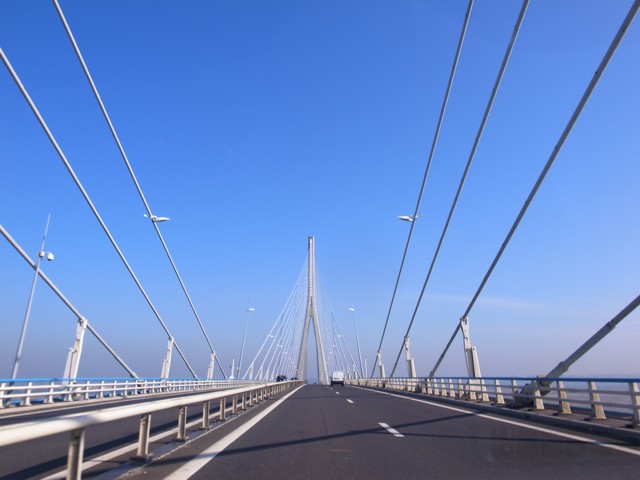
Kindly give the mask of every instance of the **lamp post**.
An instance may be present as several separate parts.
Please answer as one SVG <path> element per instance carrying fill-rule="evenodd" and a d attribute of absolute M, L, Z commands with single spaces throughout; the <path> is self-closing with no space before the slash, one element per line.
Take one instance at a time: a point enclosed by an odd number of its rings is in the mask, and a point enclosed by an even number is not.
<path fill-rule="evenodd" d="M 240 379 L 240 375 L 242 363 L 246 337 L 247 330 L 249 318 L 250 313 L 256 310 L 252 307 L 248 307 L 250 308 L 247 308 L 247 312 L 244 331 L 240 357 L 237 369 L 237 379 Z"/>
<path fill-rule="evenodd" d="M 353 307 L 349 307 L 348 310 L 352 312 L 352 315 L 354 326 L 356 337 L 360 367 L 360 378 L 363 378 L 363 367 L 358 334 L 357 327 L 355 319 L 355 308 Z"/>
<path fill-rule="evenodd" d="M 40 264 L 43 258 L 47 258 L 47 261 L 52 261 L 54 257 L 53 253 L 44 251 L 46 237 L 50 220 L 50 215 L 49 213 L 47 220 L 36 264 L 35 272 L 31 288 L 29 297 L 18 345 L 11 375 L 11 379 L 16 379 L 18 368 L 22 353 L 30 312 L 40 268 Z"/>

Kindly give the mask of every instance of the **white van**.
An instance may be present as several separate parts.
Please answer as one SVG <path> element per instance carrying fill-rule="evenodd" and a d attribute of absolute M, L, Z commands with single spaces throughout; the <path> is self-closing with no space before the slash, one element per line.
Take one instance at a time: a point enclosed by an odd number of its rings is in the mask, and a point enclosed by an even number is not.
<path fill-rule="evenodd" d="M 331 386 L 335 384 L 339 384 L 344 386 L 344 372 L 340 371 L 334 371 L 331 376 L 331 378 L 330 382 Z"/>

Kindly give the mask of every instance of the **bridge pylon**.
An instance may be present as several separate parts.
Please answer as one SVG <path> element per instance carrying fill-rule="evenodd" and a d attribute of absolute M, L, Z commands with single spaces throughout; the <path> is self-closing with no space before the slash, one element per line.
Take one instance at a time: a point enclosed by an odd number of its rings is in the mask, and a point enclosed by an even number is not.
<path fill-rule="evenodd" d="M 318 379 L 319 383 L 324 385 L 329 383 L 328 375 L 321 330 L 319 324 L 317 308 L 315 298 L 315 269 L 314 236 L 308 237 L 308 287 L 305 320 L 301 342 L 296 372 L 299 379 L 307 379 L 307 363 L 308 340 L 310 325 L 313 324 L 316 346 L 318 370 Z"/>

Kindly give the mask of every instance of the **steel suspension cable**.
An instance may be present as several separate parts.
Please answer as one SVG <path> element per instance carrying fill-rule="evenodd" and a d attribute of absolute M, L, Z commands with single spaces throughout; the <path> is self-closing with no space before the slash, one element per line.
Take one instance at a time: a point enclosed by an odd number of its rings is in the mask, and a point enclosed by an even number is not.
<path fill-rule="evenodd" d="M 210 349 L 211 353 L 215 353 L 214 348 L 207 334 L 203 324 L 184 283 L 167 245 L 156 222 L 138 181 L 113 124 L 87 66 L 62 10 L 57 0 L 53 0 L 54 5 L 83 70 L 101 110 L 107 124 L 134 184 L 159 239 L 194 315 Z M 227 378 L 223 368 L 218 359 L 217 355 L 213 355 L 225 379 Z"/>
<path fill-rule="evenodd" d="M 635 0 L 628 12 L 593 76 L 570 118 L 553 150 L 508 233 L 462 317 L 467 318 L 497 264 L 541 185 L 585 106 L 608 64 L 632 22 L 640 7 L 640 0 Z M 452 337 L 430 373 L 432 377 L 442 361 L 460 328 L 460 323 L 454 330 Z"/>
<path fill-rule="evenodd" d="M 126 371 L 133 378 L 138 378 L 138 376 L 119 356 L 107 343 L 100 335 L 90 323 L 77 309 L 62 293 L 45 274 L 42 269 L 38 269 L 38 275 L 51 289 L 79 320 L 84 320 L 87 328 L 94 336 Z M 29 265 L 35 270 L 37 267 L 36 263 L 29 256 L 11 236 L 1 224 L 0 227 L 0 232 Z"/>
<path fill-rule="evenodd" d="M 44 131 L 81 193 L 115 250 L 158 320 L 168 337 L 173 340 L 171 333 L 153 304 L 125 257 L 90 198 L 66 157 L 22 83 L 2 49 L 0 47 L 0 57 L 8 70 L 10 74 Z M 174 342 L 176 349 L 194 378 L 198 378 L 185 357 L 178 344 Z"/>
<path fill-rule="evenodd" d="M 405 263 L 415 224 L 418 217 L 421 203 L 430 170 L 431 165 L 446 109 L 463 44 L 473 5 L 474 0 L 469 1 L 452 66 L 440 113 L 430 151 L 422 182 L 411 223 L 401 262 L 388 311 L 377 351 L 378 357 L 381 353 L 381 350 L 384 339 L 397 292 L 404 265 Z M 370 376 L 373 376 L 375 369 L 375 362 L 373 368 Z"/>
<path fill-rule="evenodd" d="M 294 338 L 300 335 L 293 331 L 295 321 L 299 316 L 305 302 L 304 295 L 306 295 L 307 263 L 305 262 L 294 288 L 294 295 L 290 296 L 290 300 L 284 310 L 278 330 L 272 341 L 260 367 L 261 371 L 265 363 L 268 359 L 267 369 L 264 375 L 270 374 L 273 363 L 276 361 L 279 353 L 277 348 L 282 348 L 290 336 Z M 276 349 L 272 352 L 274 345 Z"/>
<path fill-rule="evenodd" d="M 446 221 L 419 296 L 407 330 L 404 338 L 408 337 L 420 306 L 434 267 L 454 213 L 461 193 L 463 188 L 485 127 L 487 122 L 500 85 L 505 71 L 528 7 L 529 0 L 524 0 L 514 27 L 512 35 L 503 59 L 488 102 L 480 125 L 477 133 L 466 165 L 460 181 Z M 392 369 L 390 376 L 394 374 L 404 346 L 404 339 Z"/>
<path fill-rule="evenodd" d="M 246 378 L 247 374 L 248 374 L 250 369 L 254 368 L 256 360 L 258 359 L 264 348 L 268 342 L 269 338 L 275 338 L 273 335 L 274 331 L 285 315 L 285 311 L 290 303 L 292 298 L 294 298 L 297 290 L 298 282 L 297 282 L 289 296 L 282 310 L 267 335 L 267 336 L 258 350 L 242 378 Z M 301 277 L 305 272 L 300 272 Z"/>
<path fill-rule="evenodd" d="M 326 305 L 324 309 L 322 318 L 329 318 L 329 325 L 330 331 L 327 333 L 332 336 L 332 332 L 335 332 L 338 340 L 338 347 L 342 350 L 342 354 L 345 360 L 345 363 L 348 362 L 342 346 L 340 344 L 340 339 L 346 349 L 351 359 L 352 365 L 356 364 L 355 360 L 349 349 L 342 331 L 338 323 L 328 298 L 324 285 L 321 280 L 319 282 L 321 299 L 323 306 Z"/>

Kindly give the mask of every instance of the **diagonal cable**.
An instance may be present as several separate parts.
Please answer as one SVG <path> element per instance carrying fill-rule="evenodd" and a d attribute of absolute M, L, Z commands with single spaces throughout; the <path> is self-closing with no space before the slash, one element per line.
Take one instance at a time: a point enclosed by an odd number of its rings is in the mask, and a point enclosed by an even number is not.
<path fill-rule="evenodd" d="M 184 283 L 181 277 L 167 245 L 156 222 L 139 183 L 137 179 L 107 111 L 82 55 L 60 6 L 57 0 L 53 0 L 54 5 L 76 54 L 102 112 L 127 168 L 154 228 L 167 256 L 201 330 L 209 346 L 211 353 L 215 353 L 213 346 L 207 334 L 203 324 Z M 225 379 L 226 375 L 216 355 L 215 357 L 216 361 L 220 368 Z"/>
<path fill-rule="evenodd" d="M 66 157 L 22 83 L 2 49 L 0 47 L 0 56 L 13 79 L 44 131 L 81 193 L 105 233 L 131 276 L 169 338 L 173 340 L 173 337 L 138 279 L 100 215 Z M 173 342 L 176 348 L 193 377 L 197 377 L 177 343 Z"/>
<path fill-rule="evenodd" d="M 635 0 L 610 45 L 568 122 L 538 178 L 523 205 L 518 215 L 476 292 L 462 317 L 467 318 L 497 264 L 541 185 L 585 106 L 608 64 L 640 8 L 640 0 Z M 460 328 L 460 324 L 458 324 L 444 350 L 430 374 L 432 378 L 442 361 Z"/>
<path fill-rule="evenodd" d="M 411 319 L 404 338 L 408 337 L 419 308 L 434 267 L 456 207 L 482 135 L 487 122 L 501 82 L 514 46 L 530 0 L 524 0 L 511 37 L 489 99 L 486 109 L 476 136 L 464 171 L 437 246 Z M 390 376 L 394 375 L 400 357 L 406 341 L 403 338 L 403 342 L 397 356 Z"/>
<path fill-rule="evenodd" d="M 418 217 L 420 206 L 425 188 L 441 127 L 449 97 L 467 29 L 474 0 L 469 0 L 456 52 L 452 66 L 448 83 L 444 97 L 428 160 L 420 190 L 411 223 L 399 270 L 393 292 L 391 300 L 377 352 L 378 356 L 381 354 L 381 350 L 393 306 L 397 292 L 415 224 L 415 221 Z M 373 376 L 375 369 L 375 363 L 373 369 L 370 376 Z"/>
<path fill-rule="evenodd" d="M 71 311 L 79 321 L 84 321 L 87 329 L 92 333 L 99 342 L 127 372 L 133 378 L 138 378 L 138 376 L 124 361 L 108 344 L 89 322 L 63 294 L 41 269 L 37 269 L 37 265 L 11 236 L 1 224 L 0 226 L 0 233 L 33 269 L 38 271 L 39 276 Z"/>

